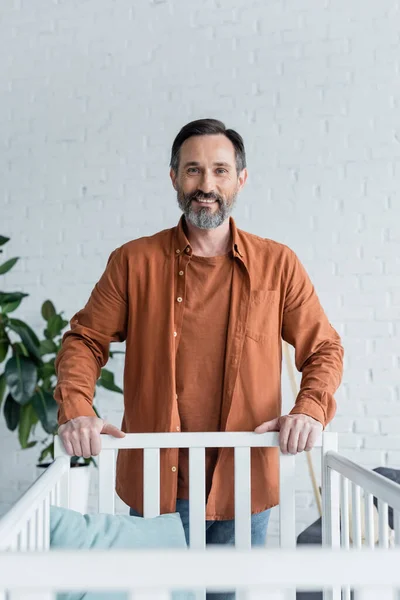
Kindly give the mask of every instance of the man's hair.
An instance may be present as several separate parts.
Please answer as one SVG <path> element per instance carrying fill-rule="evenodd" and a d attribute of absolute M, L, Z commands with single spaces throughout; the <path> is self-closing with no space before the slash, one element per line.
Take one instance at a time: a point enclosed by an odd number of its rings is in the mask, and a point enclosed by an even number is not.
<path fill-rule="evenodd" d="M 224 123 L 215 119 L 199 119 L 186 124 L 179 132 L 174 141 L 172 147 L 170 165 L 177 175 L 178 172 L 180 156 L 180 149 L 185 140 L 194 135 L 210 135 L 223 134 L 231 141 L 234 146 L 235 150 L 236 167 L 238 175 L 246 166 L 246 159 L 243 138 L 237 132 L 232 129 L 226 129 Z"/>

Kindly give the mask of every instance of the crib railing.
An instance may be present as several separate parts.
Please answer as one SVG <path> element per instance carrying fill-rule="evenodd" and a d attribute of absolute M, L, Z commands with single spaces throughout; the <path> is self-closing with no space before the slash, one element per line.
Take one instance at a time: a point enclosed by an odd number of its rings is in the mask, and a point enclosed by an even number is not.
<path fill-rule="evenodd" d="M 47 550 L 49 546 L 50 505 L 59 506 L 66 503 L 68 485 L 69 469 L 69 460 L 64 456 L 57 459 L 34 483 L 8 512 L 0 519 L 0 550 L 11 550 L 26 551 Z"/>
<path fill-rule="evenodd" d="M 195 550 L 98 551 L 23 553 L 0 553 L 0 563 L 2 567 L 2 582 L 10 592 L 9 600 L 30 600 L 32 596 L 53 599 L 56 591 L 79 591 L 83 589 L 94 591 L 116 591 L 128 593 L 127 600 L 168 600 L 172 591 L 192 591 L 206 586 L 211 592 L 235 588 L 240 591 L 240 596 L 249 600 L 284 600 L 288 589 L 295 587 L 299 590 L 315 590 L 325 586 L 335 586 L 346 585 L 356 590 L 358 600 L 397 600 L 396 590 L 400 585 L 400 550 L 370 549 L 350 549 L 306 548 L 294 550 L 286 549 L 273 549 L 233 550 L 225 547 L 218 550 L 211 549 L 206 552 Z"/>
<path fill-rule="evenodd" d="M 394 537 L 393 544 L 400 547 L 400 486 L 387 478 L 348 459 L 333 451 L 326 453 L 323 467 L 324 475 L 323 544 L 332 548 L 359 549 L 364 545 L 373 550 L 376 546 L 375 541 L 378 537 L 378 546 L 383 549 L 389 549 L 388 507 L 393 509 Z M 327 600 L 350 600 L 351 594 L 349 585 L 332 589 L 324 595 Z M 374 496 L 377 500 L 378 516 L 378 533 L 374 517 Z M 396 600 L 400 599 L 400 593 L 397 592 Z"/>
<path fill-rule="evenodd" d="M 99 511 L 115 513 L 115 462 L 117 448 L 140 448 L 144 450 L 144 516 L 151 517 L 160 513 L 160 448 L 188 448 L 190 460 L 190 552 L 202 552 L 205 546 L 205 448 L 210 447 L 232 447 L 235 453 L 235 505 L 236 553 L 249 552 L 251 547 L 250 484 L 251 448 L 257 447 L 278 446 L 278 434 L 230 433 L 199 433 L 128 434 L 123 440 L 102 435 L 102 451 L 99 457 Z M 337 435 L 324 432 L 315 445 L 322 452 L 323 545 L 343 550 L 345 554 L 349 551 L 349 494 L 351 490 L 353 547 L 350 552 L 361 547 L 360 524 L 361 493 L 365 505 L 367 540 L 370 552 L 375 552 L 377 561 L 382 551 L 391 557 L 398 549 L 388 550 L 387 519 L 389 506 L 394 509 L 395 541 L 399 545 L 400 486 L 379 475 L 337 454 Z M 0 521 L 0 550 L 21 551 L 28 558 L 41 561 L 37 557 L 49 548 L 49 505 L 53 504 L 67 507 L 70 497 L 69 460 L 60 441 L 57 437 L 55 443 L 56 460 Z M 280 455 L 280 544 L 282 549 L 293 550 L 296 543 L 295 518 L 295 455 Z M 342 590 L 344 600 L 350 599 L 350 588 L 345 579 L 340 582 L 329 577 L 330 588 L 324 588 L 324 599 L 340 600 Z M 379 530 L 380 549 L 373 550 L 373 495 L 378 499 L 380 525 Z M 285 600 L 295 598 L 295 581 L 288 577 L 283 590 Z M 271 576 L 270 553 L 265 555 L 263 572 Z M 323 587 L 322 582 L 317 576 L 312 587 Z M 364 559 L 365 576 L 371 558 Z M 6 571 L 2 556 L 0 562 L 2 575 Z M 296 558 L 287 564 L 299 564 L 297 550 Z M 229 588 L 236 587 L 234 580 L 230 580 Z M 390 583 L 390 579 L 380 579 L 380 583 Z M 4 589 L 3 576 L 0 583 L 0 590 Z M 40 549 L 41 553 L 23 552 Z M 202 589 L 208 584 L 202 579 Z M 196 597 L 204 595 L 200 590 Z M 286 568 L 286 578 L 290 571 Z M 230 569 L 231 577 L 235 569 Z M 253 588 L 251 595 L 257 594 Z M 373 596 L 380 600 L 383 596 Z M 0 591 L 0 600 L 4 598 Z"/>
<path fill-rule="evenodd" d="M 231 432 L 183 433 L 172 433 L 128 434 L 120 440 L 111 436 L 102 435 L 102 450 L 98 458 L 99 470 L 99 512 L 115 513 L 115 471 L 116 453 L 117 449 L 139 448 L 144 450 L 144 517 L 152 517 L 160 514 L 160 448 L 189 448 L 190 541 L 190 547 L 194 549 L 205 549 L 205 448 L 234 448 L 235 458 L 235 548 L 246 549 L 251 548 L 251 488 L 250 484 L 251 448 L 260 447 L 279 447 L 278 433 L 256 434 L 252 432 Z M 295 455 L 280 455 L 280 488 L 279 526 L 280 547 L 294 548 L 296 544 L 295 511 Z M 314 445 L 322 452 L 321 465 L 327 452 L 337 450 L 337 433 L 323 433 Z M 55 439 L 55 456 L 65 456 L 65 451 L 59 438 Z"/>

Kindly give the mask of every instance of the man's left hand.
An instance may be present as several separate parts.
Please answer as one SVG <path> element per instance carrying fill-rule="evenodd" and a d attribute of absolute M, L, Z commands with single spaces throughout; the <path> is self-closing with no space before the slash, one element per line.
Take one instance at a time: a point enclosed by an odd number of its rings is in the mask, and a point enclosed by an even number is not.
<path fill-rule="evenodd" d="M 304 451 L 310 451 L 313 447 L 317 439 L 323 431 L 323 427 L 321 423 L 308 415 L 300 414 L 293 414 L 279 417 L 263 423 L 255 429 L 255 433 L 280 432 L 279 439 L 280 449 L 283 454 L 294 454 Z"/>

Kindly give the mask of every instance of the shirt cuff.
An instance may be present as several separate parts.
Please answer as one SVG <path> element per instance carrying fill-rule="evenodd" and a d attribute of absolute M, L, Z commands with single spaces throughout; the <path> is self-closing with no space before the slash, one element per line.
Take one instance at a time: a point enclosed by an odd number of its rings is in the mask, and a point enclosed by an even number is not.
<path fill-rule="evenodd" d="M 296 404 L 289 414 L 303 414 L 311 417 L 320 422 L 325 429 L 326 423 L 326 419 L 325 412 L 321 405 L 314 400 L 310 398 L 304 398 L 296 402 Z"/>
<path fill-rule="evenodd" d="M 84 400 L 74 404 L 63 402 L 59 405 L 58 412 L 58 424 L 59 426 L 65 423 L 70 420 L 75 418 L 84 416 L 97 417 L 97 416 L 93 408 Z"/>

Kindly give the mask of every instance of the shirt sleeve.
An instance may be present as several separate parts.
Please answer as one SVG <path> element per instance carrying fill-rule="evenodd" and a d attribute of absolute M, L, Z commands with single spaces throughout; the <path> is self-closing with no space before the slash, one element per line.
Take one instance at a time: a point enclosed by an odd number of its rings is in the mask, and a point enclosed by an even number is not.
<path fill-rule="evenodd" d="M 59 406 L 58 413 L 58 421 L 59 425 L 79 416 L 96 416 L 92 406 L 96 382 L 100 375 L 101 369 L 108 362 L 110 342 L 125 342 L 126 336 L 128 311 L 127 294 L 127 267 L 121 247 L 111 252 L 104 273 L 95 286 L 85 307 L 74 315 L 70 322 L 70 330 L 65 333 L 62 340 L 62 345 L 55 362 L 57 381 L 54 396 Z"/>
<path fill-rule="evenodd" d="M 336 403 L 333 395 L 339 386 L 342 378 L 344 352 L 339 335 L 331 325 L 319 301 L 313 285 L 302 264 L 294 252 L 290 250 L 290 266 L 288 270 L 290 274 L 286 288 L 282 332 L 282 338 L 295 348 L 295 366 L 302 375 L 300 389 L 294 407 L 289 414 L 304 414 L 312 417 L 322 423 L 323 428 L 331 421 L 336 411 Z"/>

